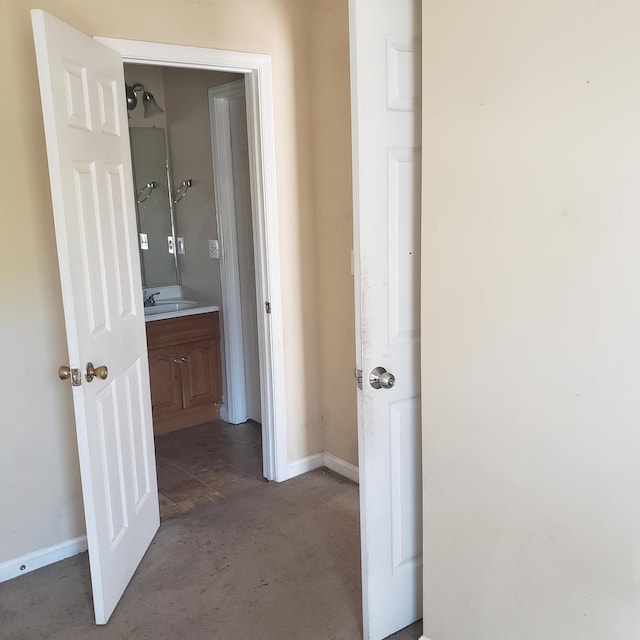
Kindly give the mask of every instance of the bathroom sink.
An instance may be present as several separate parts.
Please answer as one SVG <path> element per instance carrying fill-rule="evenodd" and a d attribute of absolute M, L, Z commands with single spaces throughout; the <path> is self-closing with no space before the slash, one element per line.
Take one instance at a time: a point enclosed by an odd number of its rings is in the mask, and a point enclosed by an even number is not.
<path fill-rule="evenodd" d="M 144 312 L 146 316 L 179 311 L 195 308 L 198 306 L 198 302 L 191 300 L 158 300 L 155 305 L 148 306 L 144 307 Z"/>

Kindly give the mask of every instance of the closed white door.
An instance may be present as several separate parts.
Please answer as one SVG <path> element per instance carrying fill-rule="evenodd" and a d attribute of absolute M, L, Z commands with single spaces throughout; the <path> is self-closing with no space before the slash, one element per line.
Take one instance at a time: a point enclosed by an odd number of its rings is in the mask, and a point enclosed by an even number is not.
<path fill-rule="evenodd" d="M 106 624 L 159 526 L 159 515 L 141 279 L 136 240 L 137 236 L 122 59 L 118 54 L 42 11 L 33 10 L 32 17 L 43 110 L 70 367 L 87 534 L 96 623 Z M 86 373 L 90 363 L 108 368 L 93 378 Z"/>
<path fill-rule="evenodd" d="M 362 390 L 358 395 L 359 449 L 364 631 L 367 640 L 379 640 L 419 619 L 422 614 L 422 551 L 419 290 L 420 254 L 420 167 L 421 163 L 420 0 L 350 0 L 353 151 L 354 159 L 354 241 L 357 324 L 357 362 L 363 373 Z M 370 381 L 370 375 L 380 366 L 395 378 L 383 375 Z"/>

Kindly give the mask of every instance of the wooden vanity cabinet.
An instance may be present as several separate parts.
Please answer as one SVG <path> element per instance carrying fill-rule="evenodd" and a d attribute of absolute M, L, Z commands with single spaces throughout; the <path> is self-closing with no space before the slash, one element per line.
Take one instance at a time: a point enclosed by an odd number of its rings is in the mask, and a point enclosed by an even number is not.
<path fill-rule="evenodd" d="M 188 427 L 219 418 L 219 407 L 222 401 L 222 386 L 220 352 L 219 319 L 216 312 L 153 321 L 146 324 L 154 431 L 156 435 Z"/>

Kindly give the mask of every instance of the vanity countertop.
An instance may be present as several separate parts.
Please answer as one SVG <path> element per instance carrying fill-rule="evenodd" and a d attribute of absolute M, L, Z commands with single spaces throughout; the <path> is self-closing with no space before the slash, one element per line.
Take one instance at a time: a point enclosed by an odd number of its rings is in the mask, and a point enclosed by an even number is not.
<path fill-rule="evenodd" d="M 179 310 L 173 310 L 161 313 L 156 313 L 152 315 L 145 315 L 145 323 L 164 319 L 181 317 L 214 312 L 219 312 L 219 306 L 212 305 L 208 306 L 195 307 Z"/>

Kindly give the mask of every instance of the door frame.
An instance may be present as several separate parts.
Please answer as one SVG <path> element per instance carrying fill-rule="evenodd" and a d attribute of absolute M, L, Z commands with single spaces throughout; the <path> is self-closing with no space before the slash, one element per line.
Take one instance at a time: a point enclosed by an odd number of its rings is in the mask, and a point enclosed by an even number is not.
<path fill-rule="evenodd" d="M 221 247 L 220 260 L 222 319 L 224 338 L 225 392 L 225 403 L 221 408 L 223 419 L 234 424 L 246 421 L 247 415 L 243 310 L 245 302 L 243 294 L 244 289 L 238 259 L 238 233 L 235 214 L 235 204 L 229 108 L 230 98 L 245 96 L 244 83 L 241 79 L 210 88 L 208 94 L 216 206 L 216 216 Z"/>
<path fill-rule="evenodd" d="M 260 356 L 260 375 L 263 451 L 263 474 L 268 480 L 283 481 L 287 479 L 287 428 L 285 402 L 285 383 L 277 212 L 271 59 L 268 55 L 102 37 L 93 38 L 118 52 L 126 63 L 188 68 L 244 74 L 247 115 L 250 172 L 257 296 L 266 310 L 258 316 L 258 340 Z"/>

